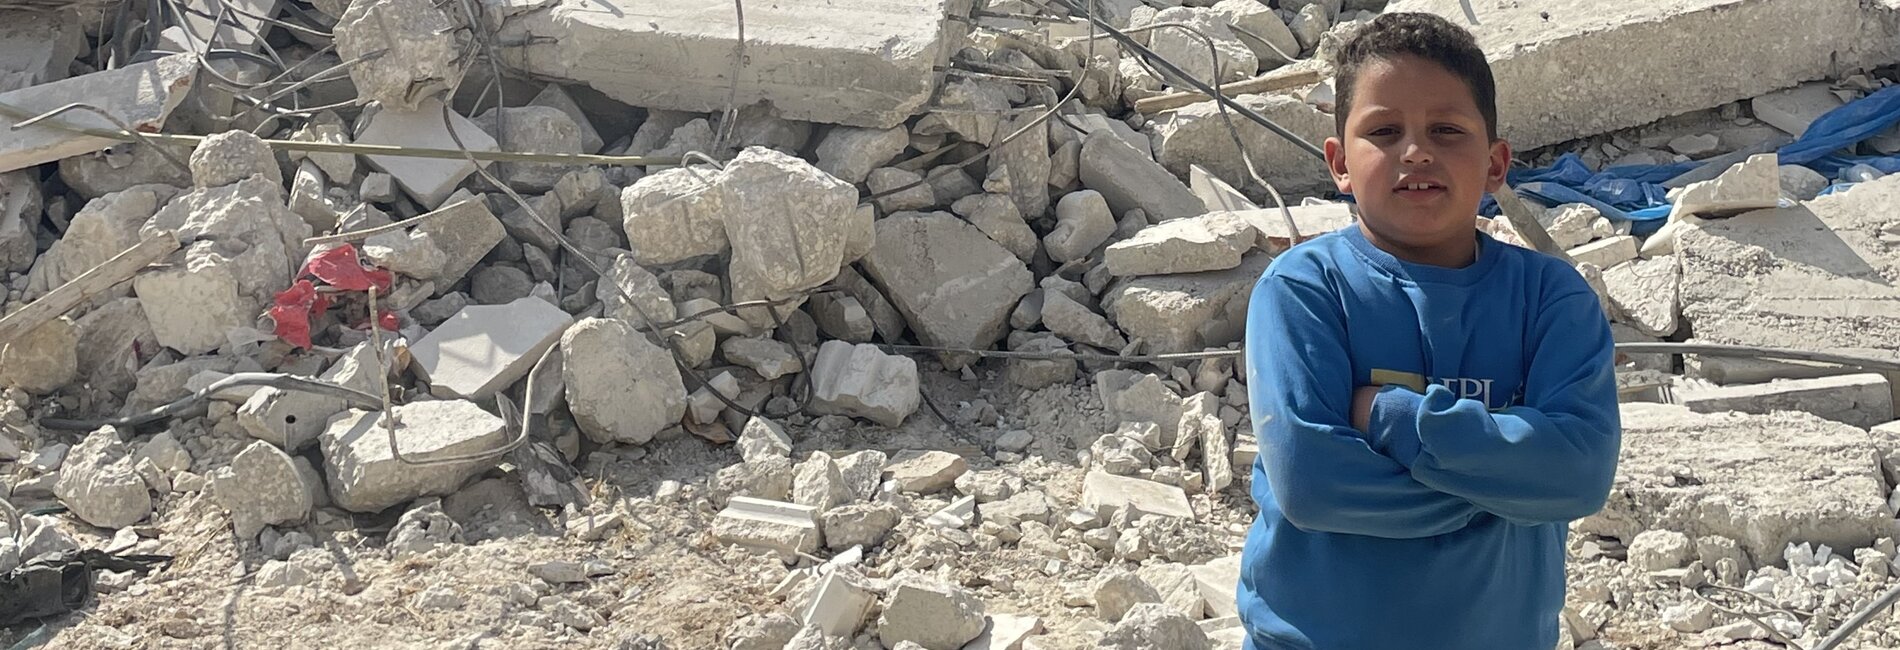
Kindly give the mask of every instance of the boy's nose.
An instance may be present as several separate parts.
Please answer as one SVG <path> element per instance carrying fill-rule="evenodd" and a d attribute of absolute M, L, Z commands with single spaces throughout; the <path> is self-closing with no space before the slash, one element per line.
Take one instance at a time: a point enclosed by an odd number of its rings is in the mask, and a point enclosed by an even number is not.
<path fill-rule="evenodd" d="M 1402 161 L 1407 164 L 1416 165 L 1428 164 L 1432 162 L 1433 158 L 1431 154 L 1426 148 L 1419 145 L 1415 140 L 1407 143 L 1404 147 Z"/>

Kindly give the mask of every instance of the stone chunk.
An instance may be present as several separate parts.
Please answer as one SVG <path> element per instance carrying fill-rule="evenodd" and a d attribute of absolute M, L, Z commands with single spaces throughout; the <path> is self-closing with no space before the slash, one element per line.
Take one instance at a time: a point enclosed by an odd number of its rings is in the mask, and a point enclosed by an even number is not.
<path fill-rule="evenodd" d="M 64 284 L 139 242 L 141 226 L 183 190 L 169 185 L 140 185 L 91 200 L 72 217 L 65 234 L 37 259 L 28 275 L 27 296 L 35 297 Z"/>
<path fill-rule="evenodd" d="M 94 526 L 111 529 L 123 528 L 144 519 L 151 513 L 152 505 L 145 481 L 136 472 L 132 450 L 120 440 L 117 431 L 110 426 L 95 431 L 66 453 L 53 490 L 56 497 L 77 517 Z"/>
<path fill-rule="evenodd" d="M 1136 276 L 1187 273 L 1228 269 L 1239 265 L 1243 254 L 1252 248 L 1257 234 L 1247 222 L 1231 212 L 1217 212 L 1198 217 L 1178 219 L 1146 227 L 1133 237 L 1110 245 L 1103 257 L 1110 273 L 1117 276 Z"/>
<path fill-rule="evenodd" d="M 1158 115 L 1153 126 L 1155 135 L 1154 158 L 1166 171 L 1185 178 L 1196 164 L 1224 179 L 1243 185 L 1254 185 L 1221 108 L 1211 99 Z M 1239 131 L 1240 143 L 1262 178 L 1288 196 L 1334 190 L 1331 179 L 1322 161 L 1267 128 L 1249 120 L 1235 119 L 1232 126 Z M 1277 93 L 1239 95 L 1234 101 L 1257 112 L 1311 143 L 1320 143 L 1337 132 L 1334 118 L 1298 98 Z M 1188 214 L 1156 215 L 1159 221 Z"/>
<path fill-rule="evenodd" d="M 267 525 L 281 525 L 301 522 L 313 507 L 314 497 L 292 460 L 284 451 L 267 442 L 257 441 L 238 453 L 229 466 L 218 470 L 211 475 L 215 499 L 229 512 L 238 538 L 246 540 L 253 538 Z"/>
<path fill-rule="evenodd" d="M 189 161 L 195 185 L 200 188 L 215 187 L 232 184 L 256 174 L 263 174 L 268 180 L 277 181 L 282 177 L 272 150 L 257 136 L 245 131 L 227 131 L 206 137 L 194 150 Z"/>
<path fill-rule="evenodd" d="M 795 553 L 813 554 L 819 548 L 821 537 L 817 522 L 817 510 L 808 506 L 752 498 L 736 495 L 730 499 L 725 509 L 720 512 L 714 522 L 713 533 L 717 538 L 726 543 L 775 551 L 784 556 L 791 556 Z"/>
<path fill-rule="evenodd" d="M 1160 430 L 1159 448 L 1169 449 L 1173 448 L 1184 409 L 1184 401 L 1161 381 L 1159 376 L 1128 370 L 1106 370 L 1095 375 L 1095 387 L 1104 411 L 1112 421 L 1156 424 Z"/>
<path fill-rule="evenodd" d="M 51 394 L 78 378 L 79 356 L 77 333 L 73 321 L 62 317 L 48 321 L 0 348 L 0 385 L 16 387 L 32 394 L 41 395 Z"/>
<path fill-rule="evenodd" d="M 1151 219 L 1162 220 L 1199 215 L 1207 211 L 1201 201 L 1180 179 L 1142 152 L 1130 146 L 1111 130 L 1098 130 L 1089 134 L 1084 140 L 1080 161 L 1080 177 L 1084 186 L 1100 193 L 1115 213 L 1124 213 L 1132 209 L 1142 209 Z"/>
<path fill-rule="evenodd" d="M 1081 190 L 1063 196 L 1056 205 L 1057 226 L 1042 240 L 1051 259 L 1060 263 L 1086 257 L 1115 233 L 1116 225 L 1115 217 L 1103 195 L 1093 190 Z"/>
<path fill-rule="evenodd" d="M 1211 616 L 1217 618 L 1237 615 L 1236 593 L 1242 567 L 1239 553 L 1198 565 L 1189 567 L 1201 594 L 1204 605 Z"/>
<path fill-rule="evenodd" d="M 887 354 L 872 344 L 852 344 L 841 341 L 828 341 L 820 347 L 810 377 L 813 389 L 811 409 L 814 413 L 846 415 L 865 418 L 886 426 L 895 427 L 916 410 L 921 401 L 920 382 L 915 361 L 903 356 Z"/>
<path fill-rule="evenodd" d="M 453 493 L 470 477 L 498 463 L 500 457 L 430 465 L 412 465 L 396 458 L 384 421 L 384 413 L 353 410 L 332 421 L 319 439 L 332 500 L 338 507 L 357 512 L 375 512 L 424 496 L 443 496 Z M 510 437 L 503 420 L 482 410 L 475 404 L 461 399 L 418 402 L 395 407 L 394 417 L 398 424 L 396 439 L 403 457 L 412 460 L 471 454 L 499 448 Z"/>
<path fill-rule="evenodd" d="M 891 301 L 926 345 L 986 350 L 1004 335 L 1011 309 L 1032 287 L 1034 278 L 1023 262 L 972 226 L 946 213 L 893 216 L 877 221 L 876 245 L 862 261 L 869 276 L 886 290 Z"/>
<path fill-rule="evenodd" d="M 753 416 L 747 422 L 742 430 L 737 442 L 743 460 L 749 463 L 767 456 L 775 456 L 789 458 L 793 445 L 781 425 L 771 420 L 758 416 Z"/>
<path fill-rule="evenodd" d="M 1609 269 L 1628 261 L 1636 259 L 1639 255 L 1639 244 L 1636 237 L 1625 235 L 1600 240 L 1569 250 L 1568 254 L 1576 264 L 1593 264 L 1602 269 Z"/>
<path fill-rule="evenodd" d="M 524 377 L 547 349 L 554 345 L 573 321 L 567 313 L 543 300 L 530 296 L 502 305 L 481 305 L 465 307 L 410 348 L 414 367 L 422 378 L 429 382 L 432 394 L 445 398 L 487 399 Z"/>
<path fill-rule="evenodd" d="M 848 504 L 828 510 L 821 515 L 826 545 L 833 550 L 845 550 L 853 546 L 874 547 L 881 543 L 888 532 L 895 528 L 901 515 L 896 507 L 882 503 L 867 504 Z"/>
<path fill-rule="evenodd" d="M 713 184 L 718 172 L 705 167 L 676 167 L 645 176 L 621 192 L 624 230 L 636 260 L 643 265 L 664 265 L 703 255 L 718 255 L 729 247 L 724 220 L 724 194 Z"/>
<path fill-rule="evenodd" d="M 1270 69 L 1298 59 L 1302 47 L 1284 20 L 1267 5 L 1253 0 L 1220 0 L 1211 9 L 1235 29 L 1236 36 L 1254 52 L 1262 69 Z"/>
<path fill-rule="evenodd" d="M 605 144 L 599 132 L 583 110 L 560 84 L 549 84 L 529 102 L 529 106 L 542 106 L 556 109 L 566 115 L 577 125 L 581 138 L 581 153 L 599 153 Z"/>
<path fill-rule="evenodd" d="M 1178 648 L 1182 650 L 1209 650 L 1211 647 L 1206 633 L 1188 617 L 1162 604 L 1145 603 L 1133 606 L 1118 625 L 1103 636 L 1097 647 L 1107 650 L 1138 650 L 1148 648 Z M 1309 6 L 1308 11 L 1317 7 Z"/>
<path fill-rule="evenodd" d="M 1833 93 L 1827 82 L 1812 82 L 1753 98 L 1749 103 L 1752 113 L 1755 118 L 1795 137 L 1800 137 L 1816 119 L 1842 105 L 1842 100 Z"/>
<path fill-rule="evenodd" d="M 1258 71 L 1259 63 L 1254 51 L 1242 42 L 1231 30 L 1221 14 L 1204 8 L 1174 7 L 1161 10 L 1155 15 L 1151 24 L 1168 23 L 1183 23 L 1193 30 L 1165 27 L 1149 32 L 1150 46 L 1156 54 L 1176 64 L 1191 77 L 1204 83 L 1233 82 L 1248 78 Z M 1213 46 L 1210 52 L 1209 40 Z"/>
<path fill-rule="evenodd" d="M 1059 292 L 1045 292 L 1041 318 L 1042 324 L 1051 332 L 1072 341 L 1110 350 L 1121 350 L 1127 343 L 1121 333 L 1103 317 Z"/>
<path fill-rule="evenodd" d="M 1627 550 L 1629 563 L 1640 571 L 1651 572 L 1682 568 L 1696 556 L 1695 545 L 1689 537 L 1679 532 L 1667 530 L 1648 530 L 1639 534 L 1629 542 Z"/>
<path fill-rule="evenodd" d="M 887 646 L 895 646 L 902 642 L 910 642 L 929 650 L 958 650 L 981 634 L 985 627 L 985 604 L 963 589 L 939 582 L 913 579 L 901 582 L 895 586 L 878 622 L 879 640 Z"/>
<path fill-rule="evenodd" d="M 423 107 L 426 101 L 450 89 L 461 78 L 456 63 L 458 50 L 456 28 L 447 15 L 427 0 L 366 0 L 351 3 L 334 28 L 337 53 L 343 60 L 355 62 L 350 66 L 350 76 L 357 90 L 366 98 L 403 110 L 416 110 Z M 376 58 L 364 60 L 371 53 L 381 53 Z"/>
<path fill-rule="evenodd" d="M 958 454 L 942 451 L 923 451 L 911 450 L 898 453 L 885 465 L 884 471 L 901 491 L 923 494 L 931 494 L 952 487 L 956 479 L 969 470 L 968 462 Z"/>
<path fill-rule="evenodd" d="M 488 207 L 486 201 L 471 197 L 442 208 L 434 215 L 418 224 L 413 232 L 427 236 L 430 242 L 445 254 L 442 273 L 436 279 L 452 284 L 463 277 L 506 236 L 506 230 Z"/>
<path fill-rule="evenodd" d="M 1083 505 L 1111 518 L 1114 512 L 1123 508 L 1130 508 L 1137 513 L 1194 520 L 1194 513 L 1183 491 L 1177 487 L 1140 479 L 1113 475 L 1102 471 L 1091 471 L 1085 476 L 1083 488 Z"/>
<path fill-rule="evenodd" d="M 444 123 L 444 108 L 439 99 L 427 98 L 418 102 L 414 110 L 406 110 L 393 106 L 383 106 L 368 117 L 367 125 L 357 135 L 357 143 L 456 150 L 456 137 L 470 151 L 499 151 L 496 141 L 471 120 L 448 110 L 448 123 Z M 475 173 L 477 164 L 487 167 L 491 161 L 471 163 L 465 159 L 444 159 L 367 155 L 363 158 L 370 167 L 389 174 L 424 209 L 434 209 L 442 206 L 464 179 Z"/>
<path fill-rule="evenodd" d="M 1681 279 L 1680 267 L 1674 255 L 1664 256 L 1629 262 L 1604 271 L 1603 278 L 1612 302 L 1628 323 L 1643 333 L 1658 337 L 1669 337 L 1678 329 Z"/>
<path fill-rule="evenodd" d="M 1026 264 L 1033 262 L 1039 246 L 1039 240 L 1024 220 L 1014 201 L 1005 195 L 984 193 L 967 196 L 954 202 L 951 207 L 953 212 L 963 217 L 997 243 L 1007 249 Z"/>
<path fill-rule="evenodd" d="M 582 146 L 580 129 L 573 119 L 559 109 L 541 106 L 525 106 L 508 108 L 493 108 L 473 118 L 473 122 L 492 136 L 504 151 L 560 154 L 579 154 Z M 553 189 L 557 181 L 573 167 L 567 164 L 503 162 L 496 165 L 496 175 L 513 189 L 522 192 L 547 192 Z"/>
<path fill-rule="evenodd" d="M 938 204 L 930 185 L 922 182 L 925 178 L 916 172 L 894 167 L 885 167 L 872 170 L 866 180 L 867 189 L 875 196 L 906 187 L 908 188 L 875 199 L 878 208 L 885 214 L 926 209 Z"/>
<path fill-rule="evenodd" d="M 733 246 L 729 270 L 731 298 L 734 302 L 784 298 L 819 286 L 837 277 L 857 203 L 857 192 L 850 184 L 840 181 L 800 159 L 772 150 L 752 146 L 727 165 L 719 184 L 724 196 L 724 224 L 727 237 Z M 740 316 L 760 328 L 773 322 L 762 309 L 742 310 Z"/>
<path fill-rule="evenodd" d="M 746 337 L 731 337 L 721 343 L 720 351 L 729 362 L 754 370 L 764 379 L 768 381 L 804 370 L 804 363 L 794 354 L 791 345 L 774 339 Z"/>
<path fill-rule="evenodd" d="M 865 587 L 848 578 L 841 572 L 832 572 L 821 579 L 808 606 L 804 610 L 801 619 L 802 624 L 808 627 L 815 627 L 830 637 L 850 638 L 855 636 L 877 601 L 876 595 Z"/>
<path fill-rule="evenodd" d="M 1865 431 L 1805 414 L 1784 412 L 1761 415 L 1735 413 L 1697 414 L 1682 406 L 1634 403 L 1622 405 L 1623 441 L 1619 471 L 1604 509 L 1574 523 L 1574 531 L 1631 540 L 1647 530 L 1672 530 L 1697 539 L 1712 535 L 1735 539 L 1759 567 L 1769 565 L 1792 542 L 1813 542 L 1839 548 L 1863 548 L 1892 533 L 1892 521 L 1884 505 L 1881 470 L 1874 459 L 1878 451 Z"/>
<path fill-rule="evenodd" d="M 1162 603 L 1162 597 L 1159 591 L 1135 572 L 1119 570 L 1102 574 L 1094 580 L 1092 597 L 1094 601 L 1097 616 L 1106 621 L 1113 622 L 1121 620 L 1134 606 L 1145 603 Z"/>
<path fill-rule="evenodd" d="M 1772 153 L 1751 156 L 1744 162 L 1737 163 L 1715 179 L 1685 186 L 1676 198 L 1670 216 L 1672 221 L 1691 215 L 1707 217 L 1728 216 L 1752 210 L 1773 208 L 1777 207 L 1780 195 L 1780 174 L 1776 156 Z"/>
<path fill-rule="evenodd" d="M 86 30 L 79 12 L 10 12 L 0 29 L 0 93 L 39 85 L 67 78 L 71 65 L 79 55 L 87 51 Z"/>
<path fill-rule="evenodd" d="M 193 56 L 181 54 L 0 94 L 0 103 L 36 115 L 80 101 L 103 110 L 120 124 L 142 131 L 159 131 L 194 83 L 197 67 Z M 76 134 L 42 124 L 18 130 L 11 129 L 20 119 L 0 117 L 8 137 L 0 145 L 0 172 L 8 172 L 104 149 L 119 144 L 117 140 Z M 55 118 L 61 123 L 88 128 L 114 130 L 121 128 L 112 121 L 86 111 L 70 111 Z"/>
<path fill-rule="evenodd" d="M 855 497 L 845 482 L 835 461 L 827 454 L 815 451 L 808 460 L 796 466 L 793 489 L 793 502 L 811 507 L 820 515 L 836 507 L 850 503 Z"/>
<path fill-rule="evenodd" d="M 866 181 L 871 171 L 885 165 L 902 153 L 910 143 L 909 132 L 900 125 L 885 129 L 875 129 L 851 127 L 837 127 L 830 130 L 816 147 L 817 166 L 822 170 L 849 183 L 858 184 Z"/>
<path fill-rule="evenodd" d="M 679 371 L 670 355 L 622 320 L 589 318 L 572 325 L 561 338 L 566 399 L 577 424 L 590 439 L 600 443 L 642 444 L 667 427 L 677 424 L 685 413 L 687 395 Z"/>
<path fill-rule="evenodd" d="M 1778 381 L 1762 384 L 1746 384 L 1683 392 L 1679 397 L 1681 404 L 1698 413 L 1732 412 L 1763 414 L 1779 411 L 1799 411 L 1862 428 L 1868 428 L 1894 420 L 1895 414 L 1890 384 L 1884 375 L 1875 372 L 1847 375 Z"/>
<path fill-rule="evenodd" d="M 1260 251 L 1243 257 L 1241 265 L 1232 269 L 1199 273 L 1140 277 L 1119 281 L 1108 289 L 1103 298 L 1103 307 L 1109 318 L 1129 336 L 1147 341 L 1151 353 L 1200 351 L 1206 347 L 1216 347 L 1240 340 L 1244 333 L 1245 315 L 1252 285 L 1271 261 L 1271 256 Z"/>

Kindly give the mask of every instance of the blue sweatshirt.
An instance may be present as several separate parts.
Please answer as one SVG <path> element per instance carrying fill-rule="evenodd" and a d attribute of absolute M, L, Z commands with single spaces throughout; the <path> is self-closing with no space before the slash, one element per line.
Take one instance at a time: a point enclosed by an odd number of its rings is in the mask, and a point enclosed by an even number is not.
<path fill-rule="evenodd" d="M 1250 650 L 1293 648 L 1546 650 L 1556 645 L 1565 588 L 1564 557 L 1568 522 L 1599 510 L 1607 498 L 1619 453 L 1620 425 L 1613 371 L 1611 333 L 1597 298 L 1577 272 L 1555 259 L 1480 235 L 1476 262 L 1458 270 L 1404 262 L 1370 244 L 1355 224 L 1293 248 L 1276 259 L 1253 289 L 1247 321 L 1246 348 L 1252 420 L 1260 444 L 1251 491 L 1261 511 L 1244 545 L 1238 603 Z M 1356 386 L 1384 385 L 1374 402 L 1369 434 L 1352 428 L 1349 411 Z"/>

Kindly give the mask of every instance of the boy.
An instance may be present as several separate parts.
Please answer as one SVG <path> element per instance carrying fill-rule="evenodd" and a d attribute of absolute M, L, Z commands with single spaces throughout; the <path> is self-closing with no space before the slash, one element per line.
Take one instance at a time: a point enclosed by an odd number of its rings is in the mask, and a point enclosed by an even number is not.
<path fill-rule="evenodd" d="M 1494 81 L 1471 34 L 1434 15 L 1399 13 L 1380 16 L 1342 47 L 1336 60 L 1338 136 L 1325 142 L 1325 155 L 1339 191 L 1356 197 L 1359 223 L 1299 245 L 1276 259 L 1253 290 L 1246 335 L 1252 420 L 1261 445 L 1251 487 L 1261 512 L 1246 541 L 1238 601 L 1250 648 L 1550 650 L 1558 643 L 1567 522 L 1598 510 L 1606 500 L 1621 442 L 1610 333 L 1596 297 L 1577 273 L 1557 259 L 1500 243 L 1475 230 L 1475 212 L 1484 193 L 1500 188 L 1511 160 L 1509 146 L 1497 137 Z"/>

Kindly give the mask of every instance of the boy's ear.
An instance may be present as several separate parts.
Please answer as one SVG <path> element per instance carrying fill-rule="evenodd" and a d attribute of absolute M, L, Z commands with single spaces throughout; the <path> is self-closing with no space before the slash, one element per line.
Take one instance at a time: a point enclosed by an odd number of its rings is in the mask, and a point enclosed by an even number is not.
<path fill-rule="evenodd" d="M 1510 146 L 1506 140 L 1500 138 L 1492 141 L 1489 158 L 1489 166 L 1486 181 L 1486 193 L 1494 193 L 1500 190 L 1504 184 L 1508 174 L 1512 157 L 1512 152 Z"/>
<path fill-rule="evenodd" d="M 1342 194 L 1353 194 L 1351 181 L 1347 167 L 1343 142 L 1337 137 L 1328 137 L 1323 144 L 1323 151 L 1330 174 L 1334 181 L 1338 192 Z"/>

